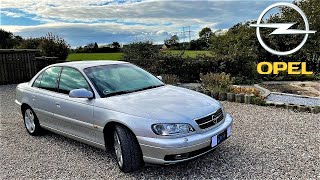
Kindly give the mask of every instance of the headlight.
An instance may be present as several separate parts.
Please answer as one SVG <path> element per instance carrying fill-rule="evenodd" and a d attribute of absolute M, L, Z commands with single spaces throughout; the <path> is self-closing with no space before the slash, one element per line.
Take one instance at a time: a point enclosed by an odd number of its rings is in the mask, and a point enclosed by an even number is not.
<path fill-rule="evenodd" d="M 225 112 L 224 107 L 220 101 L 219 103 L 220 107 L 223 113 L 224 118 L 225 116 Z"/>
<path fill-rule="evenodd" d="M 173 135 L 177 135 L 189 133 L 195 131 L 191 125 L 186 123 L 165 123 L 161 124 L 156 124 L 152 125 L 152 130 L 158 135 L 169 136 Z"/>
<path fill-rule="evenodd" d="M 224 119 L 226 116 L 226 111 L 225 113 L 224 108 L 222 104 L 220 103 L 220 104 L 222 111 Z"/>
<path fill-rule="evenodd" d="M 221 103 L 221 107 L 223 114 L 224 116 L 225 114 L 225 112 L 224 107 Z"/>

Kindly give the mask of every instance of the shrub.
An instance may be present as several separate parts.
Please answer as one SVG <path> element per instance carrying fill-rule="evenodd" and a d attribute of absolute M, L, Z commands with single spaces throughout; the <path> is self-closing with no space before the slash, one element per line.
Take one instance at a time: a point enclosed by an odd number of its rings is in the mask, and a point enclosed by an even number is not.
<path fill-rule="evenodd" d="M 247 77 L 245 76 L 238 76 L 234 78 L 234 84 L 239 85 L 251 85 L 257 83 L 262 81 L 255 78 L 252 78 L 252 76 Z"/>
<path fill-rule="evenodd" d="M 48 33 L 45 37 L 41 37 L 41 41 L 39 47 L 41 50 L 44 56 L 53 57 L 59 57 L 60 60 L 65 60 L 67 57 L 69 52 L 70 46 L 64 39 L 58 36 L 53 35 L 52 33 Z"/>
<path fill-rule="evenodd" d="M 246 87 L 242 87 L 236 86 L 238 87 L 233 87 L 231 88 L 231 92 L 238 94 L 252 94 L 256 96 L 259 96 L 260 95 L 260 91 L 259 90 L 255 88 Z"/>
<path fill-rule="evenodd" d="M 199 74 L 201 73 L 201 62 L 193 59 L 191 58 L 184 58 L 176 55 L 168 54 L 161 57 L 162 60 L 160 62 L 159 67 L 157 67 L 160 74 L 173 74 L 179 77 L 179 79 L 183 82 L 195 82 L 200 80 Z"/>
<path fill-rule="evenodd" d="M 181 81 L 179 80 L 178 76 L 170 74 L 164 74 L 163 76 L 162 74 L 162 79 L 164 83 L 168 84 L 175 85 Z"/>
<path fill-rule="evenodd" d="M 264 99 L 261 95 L 259 90 L 255 88 L 249 87 L 242 87 L 236 86 L 231 88 L 231 92 L 235 93 L 236 94 L 247 94 L 254 95 L 253 99 L 253 103 L 257 105 L 263 106 L 267 104 L 266 103 Z"/>
<path fill-rule="evenodd" d="M 225 92 L 229 91 L 233 82 L 233 79 L 230 75 L 223 72 L 224 73 L 210 73 L 203 75 L 202 74 L 200 75 L 201 81 L 201 85 L 207 90 L 212 91 Z"/>
<path fill-rule="evenodd" d="M 64 39 L 58 36 L 53 35 L 52 33 L 48 33 L 46 36 L 38 38 L 31 38 L 23 40 L 17 48 L 30 49 L 40 49 L 41 51 L 42 52 L 35 54 L 38 56 L 58 57 L 60 61 L 61 60 L 65 60 L 68 56 L 70 47 Z"/>
<path fill-rule="evenodd" d="M 15 36 L 13 33 L 5 31 L 6 30 L 0 29 L 0 49 L 9 49 L 14 48 L 19 45 L 19 42 L 20 44 L 22 40 L 23 41 L 22 37 L 18 36 Z"/>
<path fill-rule="evenodd" d="M 200 80 L 200 74 L 215 73 L 219 73 L 223 72 L 224 62 L 223 60 L 217 60 L 213 57 L 211 56 L 199 55 L 194 58 L 195 57 L 188 57 L 182 56 L 178 54 L 163 53 L 160 58 L 161 58 L 161 62 L 159 65 L 158 69 L 163 73 L 160 74 L 174 74 L 178 76 L 182 83 L 183 82 L 199 82 Z"/>
<path fill-rule="evenodd" d="M 265 99 L 260 96 L 255 96 L 253 99 L 254 104 L 262 106 L 265 106 L 266 105 L 266 101 L 264 100 Z"/>
<path fill-rule="evenodd" d="M 275 74 L 267 75 L 261 75 L 261 79 L 268 81 L 308 81 L 317 80 L 317 75 L 316 73 L 312 74 L 288 74 L 288 73 L 287 69 L 286 71 L 280 71 L 279 74 L 273 75 Z"/>
<path fill-rule="evenodd" d="M 150 59 L 148 60 L 154 59 L 158 59 L 158 58 L 160 54 L 160 48 L 149 41 L 144 41 L 146 42 L 135 42 L 124 46 L 123 50 L 124 56 L 124 60 L 130 61 L 131 60 L 143 60 Z"/>
<path fill-rule="evenodd" d="M 162 64 L 161 69 L 166 71 L 165 74 L 174 74 L 178 76 L 182 82 L 195 82 L 200 80 L 200 74 L 216 73 L 220 73 L 225 72 L 223 73 L 229 74 L 233 77 L 241 77 L 241 79 L 233 79 L 239 84 L 252 84 L 257 82 L 256 69 L 254 64 L 248 65 L 242 65 L 241 69 L 236 69 L 241 62 L 239 62 L 236 60 L 225 59 L 221 57 L 211 56 L 197 56 L 196 58 L 179 56 L 175 55 L 167 55 L 162 55 L 161 59 L 163 60 Z"/>
<path fill-rule="evenodd" d="M 16 48 L 21 49 L 39 49 L 39 47 L 41 42 L 41 38 L 27 38 L 29 39 L 24 39 L 20 44 L 16 46 Z M 43 53 L 39 51 L 38 53 L 37 51 L 35 55 L 38 56 L 44 56 L 44 54 Z"/>
<path fill-rule="evenodd" d="M 238 84 L 252 84 L 258 81 L 252 76 L 242 76 L 235 72 L 231 73 L 227 73 L 227 69 L 232 69 L 232 65 L 226 65 L 226 62 L 222 60 L 217 60 L 212 57 L 198 57 L 198 59 L 187 57 L 182 57 L 175 55 L 167 54 L 162 56 L 157 59 L 140 59 L 136 60 L 130 59 L 125 61 L 133 63 L 155 74 L 173 74 L 179 77 L 182 83 L 195 82 L 200 82 L 200 74 L 216 73 L 220 73 L 225 72 L 225 73 L 238 78 L 232 79 Z M 249 71 L 252 69 L 244 69 L 244 71 Z"/>
<path fill-rule="evenodd" d="M 135 64 L 155 74 L 171 74 L 175 75 L 179 78 L 181 82 L 185 83 L 192 82 L 200 82 L 200 74 L 216 73 L 220 73 L 224 72 L 231 75 L 232 77 L 236 77 L 235 82 L 239 84 L 252 84 L 257 81 L 256 64 L 251 62 L 250 57 L 246 57 L 242 59 L 232 59 L 231 57 L 217 56 L 213 54 L 207 55 L 199 55 L 195 57 L 184 56 L 183 52 L 179 54 L 173 53 L 159 53 L 159 47 L 158 47 L 147 41 L 148 42 L 140 42 L 132 43 L 124 47 L 124 60 Z"/>

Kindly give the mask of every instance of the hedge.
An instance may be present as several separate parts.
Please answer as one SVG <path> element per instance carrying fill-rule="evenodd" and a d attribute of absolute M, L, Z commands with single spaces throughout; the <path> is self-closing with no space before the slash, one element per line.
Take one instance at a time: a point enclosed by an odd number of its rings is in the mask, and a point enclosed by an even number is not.
<path fill-rule="evenodd" d="M 251 84 L 257 81 L 257 77 L 256 73 L 255 66 L 251 64 L 246 64 L 249 62 L 233 61 L 235 60 L 216 59 L 209 57 L 190 58 L 186 57 L 172 56 L 164 56 L 159 60 L 155 59 L 129 60 L 125 60 L 137 65 L 147 70 L 155 75 L 170 74 L 175 75 L 179 78 L 182 83 L 196 82 L 200 82 L 200 74 L 215 73 L 219 73 L 224 72 L 228 74 L 235 78 L 235 84 Z"/>

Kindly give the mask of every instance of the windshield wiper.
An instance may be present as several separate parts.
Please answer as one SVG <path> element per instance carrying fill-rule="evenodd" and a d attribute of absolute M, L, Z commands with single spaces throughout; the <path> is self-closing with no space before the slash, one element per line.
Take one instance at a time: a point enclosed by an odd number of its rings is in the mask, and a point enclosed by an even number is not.
<path fill-rule="evenodd" d="M 125 94 L 133 92 L 134 91 L 119 91 L 117 92 L 112 92 L 107 94 L 103 96 L 103 98 L 117 95 Z"/>
<path fill-rule="evenodd" d="M 164 84 L 159 84 L 161 85 L 157 85 L 149 86 L 142 88 L 134 90 L 128 90 L 124 91 L 112 92 L 107 94 L 103 96 L 103 98 L 117 95 L 125 94 L 135 92 L 141 91 L 154 88 L 164 86 Z"/>
<path fill-rule="evenodd" d="M 145 90 L 159 87 L 164 86 L 164 84 L 159 84 L 161 85 L 155 85 L 149 86 L 135 90 L 132 91 L 134 92 L 141 91 Z"/>

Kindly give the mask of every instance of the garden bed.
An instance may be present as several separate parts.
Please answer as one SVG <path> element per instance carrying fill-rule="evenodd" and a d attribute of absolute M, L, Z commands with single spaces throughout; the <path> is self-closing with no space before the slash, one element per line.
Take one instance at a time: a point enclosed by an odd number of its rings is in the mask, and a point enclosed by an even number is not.
<path fill-rule="evenodd" d="M 320 97 L 320 82 L 313 82 L 308 81 L 304 82 L 281 82 L 269 83 L 265 83 L 259 84 L 263 87 L 273 92 L 285 93 L 294 94 L 305 96 L 318 97 Z"/>

